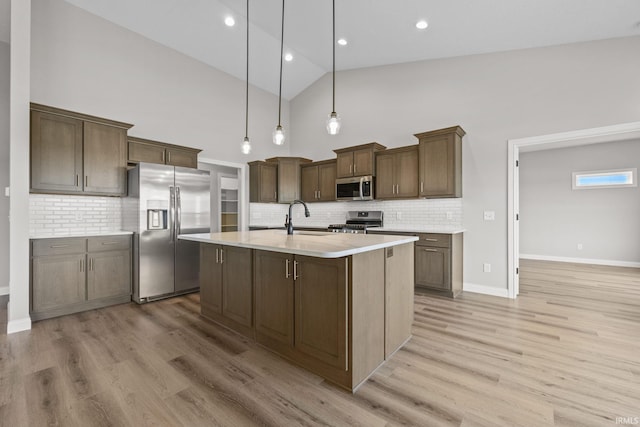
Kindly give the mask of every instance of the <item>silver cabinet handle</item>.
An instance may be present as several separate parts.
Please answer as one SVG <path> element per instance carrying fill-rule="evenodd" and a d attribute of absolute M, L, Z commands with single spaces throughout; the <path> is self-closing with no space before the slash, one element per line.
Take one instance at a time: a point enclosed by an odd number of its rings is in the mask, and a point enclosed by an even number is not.
<path fill-rule="evenodd" d="M 220 264 L 224 263 L 224 249 L 220 248 Z"/>
<path fill-rule="evenodd" d="M 297 272 L 297 268 L 298 262 L 294 260 L 293 265 L 293 279 L 296 280 L 300 277 L 298 275 Z"/>
<path fill-rule="evenodd" d="M 357 172 L 357 166 L 355 163 L 353 166 L 353 173 L 356 174 Z"/>
<path fill-rule="evenodd" d="M 165 156 L 165 151 L 163 148 L 162 155 L 162 163 L 166 163 Z"/>
<path fill-rule="evenodd" d="M 350 174 L 354 173 L 353 170 L 353 164 L 350 164 Z"/>
<path fill-rule="evenodd" d="M 433 249 L 424 248 L 421 250 L 425 251 L 430 252 L 439 252 L 435 249 Z"/>
<path fill-rule="evenodd" d="M 423 238 L 425 239 L 421 239 L 425 241 L 436 242 L 438 241 L 438 239 L 428 238 Z"/>
<path fill-rule="evenodd" d="M 89 258 L 89 271 L 92 271 L 94 267 L 93 264 L 93 258 Z"/>
<path fill-rule="evenodd" d="M 395 184 L 392 184 L 392 194 L 395 194 Z"/>
<path fill-rule="evenodd" d="M 424 191 L 424 183 L 425 182 L 421 181 L 420 186 L 420 192 L 423 193 Z"/>
<path fill-rule="evenodd" d="M 102 245 L 111 245 L 118 244 L 118 242 L 116 241 L 111 241 L 109 242 L 102 242 Z"/>
<path fill-rule="evenodd" d="M 80 260 L 79 263 L 80 268 L 80 272 L 84 272 L 83 264 L 84 264 L 83 260 Z"/>
<path fill-rule="evenodd" d="M 320 199 L 321 197 L 321 193 L 319 189 L 318 192 L 318 197 L 316 198 Z"/>
<path fill-rule="evenodd" d="M 61 244 L 57 245 L 50 245 L 50 248 L 64 248 L 70 246 L 67 244 Z"/>
<path fill-rule="evenodd" d="M 167 163 L 171 163 L 171 153 L 169 150 L 167 153 Z"/>
<path fill-rule="evenodd" d="M 76 174 L 75 177 L 75 186 L 78 187 L 79 185 L 79 174 Z"/>
<path fill-rule="evenodd" d="M 216 257 L 216 264 L 219 263 L 219 249 L 217 248 L 215 249 Z"/>
<path fill-rule="evenodd" d="M 290 277 L 289 268 L 290 264 L 290 260 L 288 259 L 286 259 L 285 262 L 285 278 L 289 279 L 288 278 Z"/>

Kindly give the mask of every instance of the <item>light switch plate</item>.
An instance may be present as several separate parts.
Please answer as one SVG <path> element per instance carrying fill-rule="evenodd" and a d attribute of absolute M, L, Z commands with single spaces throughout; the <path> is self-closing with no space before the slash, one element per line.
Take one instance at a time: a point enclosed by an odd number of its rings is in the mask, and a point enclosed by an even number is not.
<path fill-rule="evenodd" d="M 5 195 L 6 197 L 10 197 L 10 187 L 5 187 Z"/>
<path fill-rule="evenodd" d="M 495 211 L 484 211 L 484 220 L 487 221 L 491 221 L 495 220 Z"/>

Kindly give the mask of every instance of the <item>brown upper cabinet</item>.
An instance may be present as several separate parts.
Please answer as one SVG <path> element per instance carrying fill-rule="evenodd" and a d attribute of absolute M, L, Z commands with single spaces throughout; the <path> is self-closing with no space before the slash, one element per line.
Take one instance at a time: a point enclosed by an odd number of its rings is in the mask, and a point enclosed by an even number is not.
<path fill-rule="evenodd" d="M 197 168 L 199 149 L 180 146 L 134 137 L 128 137 L 128 163 L 134 163 L 145 162 L 163 164 L 193 168 Z"/>
<path fill-rule="evenodd" d="M 336 160 L 320 161 L 301 165 L 301 200 L 306 202 L 323 201 L 336 201 L 336 188 L 335 184 L 336 178 Z"/>
<path fill-rule="evenodd" d="M 462 147 L 461 142 L 465 132 L 459 125 L 448 128 L 416 134 L 419 141 L 419 196 L 430 198 L 462 197 Z"/>
<path fill-rule="evenodd" d="M 374 152 L 383 150 L 387 147 L 377 143 L 373 142 L 366 144 L 341 149 L 333 150 L 337 155 L 337 178 L 358 176 L 375 175 L 375 161 Z"/>
<path fill-rule="evenodd" d="M 257 203 L 276 203 L 278 199 L 277 190 L 277 172 L 278 168 L 276 163 L 261 161 L 248 162 L 250 170 L 250 182 L 249 184 L 250 202 Z"/>
<path fill-rule="evenodd" d="M 290 203 L 300 198 L 300 192 L 301 188 L 300 183 L 300 168 L 302 164 L 311 163 L 310 159 L 298 157 L 276 157 L 267 159 L 266 162 L 276 164 L 277 166 L 277 203 Z"/>
<path fill-rule="evenodd" d="M 384 199 L 413 198 L 418 197 L 418 145 L 397 148 L 376 153 L 376 199 Z"/>
<path fill-rule="evenodd" d="M 107 195 L 118 196 L 126 194 L 127 132 L 133 125 L 32 103 L 31 108 L 31 158 L 30 171 L 31 175 L 30 190 L 35 193 Z"/>

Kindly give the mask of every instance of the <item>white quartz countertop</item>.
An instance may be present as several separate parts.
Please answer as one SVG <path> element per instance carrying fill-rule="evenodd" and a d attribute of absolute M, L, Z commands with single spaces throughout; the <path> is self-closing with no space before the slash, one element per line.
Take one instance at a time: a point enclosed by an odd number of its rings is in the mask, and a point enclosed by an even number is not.
<path fill-rule="evenodd" d="M 44 239 L 61 238 L 84 237 L 96 237 L 105 236 L 126 235 L 130 235 L 134 233 L 130 231 L 106 231 L 104 232 L 85 232 L 71 233 L 51 235 L 31 235 L 29 239 Z"/>
<path fill-rule="evenodd" d="M 363 234 L 352 234 L 310 231 L 295 231 L 293 235 L 287 235 L 285 230 L 256 230 L 248 231 L 179 235 L 178 239 L 263 250 L 324 258 L 337 258 L 413 242 L 419 239 L 413 236 L 403 236 Z"/>
<path fill-rule="evenodd" d="M 387 232 L 402 232 L 425 233 L 453 234 L 463 233 L 466 229 L 459 227 L 441 226 L 417 225 L 410 226 L 399 226 L 379 227 L 366 229 L 369 231 L 376 232 L 374 231 Z"/>

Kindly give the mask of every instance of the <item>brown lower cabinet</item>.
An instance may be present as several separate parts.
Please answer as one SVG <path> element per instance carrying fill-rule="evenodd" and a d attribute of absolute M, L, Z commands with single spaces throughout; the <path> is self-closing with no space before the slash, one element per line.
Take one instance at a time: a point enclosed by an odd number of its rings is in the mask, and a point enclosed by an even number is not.
<path fill-rule="evenodd" d="M 210 244 L 200 244 L 200 264 L 201 268 L 200 283 L 201 314 L 205 317 L 223 324 L 248 336 L 253 337 L 253 297 L 252 274 L 252 253 L 250 249 Z"/>
<path fill-rule="evenodd" d="M 115 304 L 131 301 L 131 235 L 111 236 L 68 238 L 36 239 L 31 240 L 30 312 L 32 320 L 39 320 L 83 311 Z"/>
<path fill-rule="evenodd" d="M 253 337 L 266 348 L 344 388 L 353 391 L 381 364 L 410 338 L 413 318 L 413 243 L 358 254 L 346 257 L 328 259 L 261 250 L 233 248 L 238 251 L 235 255 L 225 246 L 203 243 L 201 247 L 201 314 L 247 336 Z M 254 314 L 254 321 L 251 328 L 226 316 L 224 307 L 225 293 L 235 292 L 234 299 L 245 302 L 239 306 Z M 225 286 L 227 270 L 222 266 L 234 262 L 233 272 L 240 274 Z M 219 254 L 221 249 L 226 251 L 224 255 Z"/>

